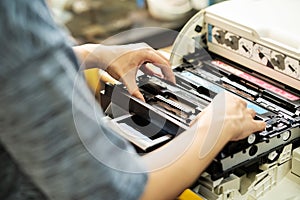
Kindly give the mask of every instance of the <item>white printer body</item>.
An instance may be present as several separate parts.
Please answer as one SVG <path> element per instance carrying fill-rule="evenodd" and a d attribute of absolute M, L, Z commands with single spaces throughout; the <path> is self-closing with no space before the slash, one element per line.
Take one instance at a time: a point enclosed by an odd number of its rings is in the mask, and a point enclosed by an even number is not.
<path fill-rule="evenodd" d="M 296 0 L 290 0 L 286 1 L 278 0 L 232 0 L 216 4 L 205 9 L 194 16 L 186 25 L 174 45 L 172 60 L 174 65 L 178 64 L 178 56 L 191 52 L 195 48 L 191 42 L 185 42 L 190 38 L 198 38 L 200 33 L 195 30 L 197 25 L 201 27 L 201 34 L 205 34 L 208 50 L 222 56 L 251 69 L 255 72 L 262 74 L 299 90 L 300 86 L 300 24 L 297 19 L 300 19 L 300 1 Z"/>

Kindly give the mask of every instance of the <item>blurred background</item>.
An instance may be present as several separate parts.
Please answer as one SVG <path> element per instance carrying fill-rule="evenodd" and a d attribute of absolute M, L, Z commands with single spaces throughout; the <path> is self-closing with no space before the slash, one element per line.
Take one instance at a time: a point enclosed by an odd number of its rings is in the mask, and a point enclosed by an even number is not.
<path fill-rule="evenodd" d="M 50 3 L 55 19 L 66 27 L 78 44 L 89 43 L 103 43 L 108 38 L 121 32 L 128 31 L 124 34 L 114 36 L 113 40 L 109 40 L 109 44 L 125 44 L 143 41 L 148 43 L 155 48 L 170 46 L 176 37 L 176 32 L 169 32 L 168 30 L 180 31 L 187 21 L 197 12 L 201 9 L 209 5 L 218 2 L 209 0 L 51 0 Z M 142 31 L 144 27 L 156 27 L 162 29 L 148 29 Z"/>

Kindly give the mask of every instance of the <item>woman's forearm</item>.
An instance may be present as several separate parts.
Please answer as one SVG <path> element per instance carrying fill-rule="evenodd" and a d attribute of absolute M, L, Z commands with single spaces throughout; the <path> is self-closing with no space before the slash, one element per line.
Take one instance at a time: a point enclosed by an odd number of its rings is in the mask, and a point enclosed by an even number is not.
<path fill-rule="evenodd" d="M 218 153 L 230 139 L 228 134 L 224 131 L 220 133 L 213 143 L 207 140 L 210 132 L 210 123 L 206 120 L 202 120 L 192 128 L 186 131 L 173 140 L 170 144 L 144 157 L 148 165 L 152 166 L 150 170 L 152 170 L 149 174 L 149 179 L 143 195 L 141 199 L 175 199 L 180 193 L 194 182 L 210 163 Z M 159 163 L 156 167 L 154 162 L 159 162 L 163 166 L 159 169 L 154 169 L 159 167 Z M 168 157 L 173 157 L 173 159 L 167 160 Z M 211 143 L 210 145 L 205 144 L 206 142 Z"/>
<path fill-rule="evenodd" d="M 252 109 L 248 109 L 244 101 L 228 93 L 222 93 L 217 95 L 213 101 L 202 113 L 198 121 L 189 129 L 178 136 L 167 145 L 149 154 L 144 157 L 145 162 L 149 168 L 149 179 L 141 199 L 173 199 L 194 182 L 229 141 L 242 139 L 254 132 L 265 129 L 265 122 L 253 120 L 255 113 Z"/>

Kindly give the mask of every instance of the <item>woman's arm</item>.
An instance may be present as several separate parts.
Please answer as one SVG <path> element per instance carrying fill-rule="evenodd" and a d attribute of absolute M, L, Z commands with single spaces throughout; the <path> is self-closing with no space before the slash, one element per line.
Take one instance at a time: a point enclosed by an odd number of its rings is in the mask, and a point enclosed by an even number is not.
<path fill-rule="evenodd" d="M 228 141 L 237 140 L 244 138 L 254 132 L 265 129 L 265 122 L 254 120 L 255 111 L 246 107 L 246 102 L 239 98 L 228 93 L 223 93 L 216 96 L 213 101 L 205 110 L 198 121 L 188 130 L 177 137 L 166 146 L 145 156 L 144 159 L 149 168 L 149 179 L 141 199 L 174 199 L 185 189 L 193 183 L 222 149 Z"/>
<path fill-rule="evenodd" d="M 167 80 L 175 84 L 175 77 L 173 73 L 170 65 L 167 59 L 157 51 L 156 51 L 148 45 L 144 43 L 136 43 L 138 44 L 107 46 L 99 44 L 88 44 L 72 47 L 77 56 L 81 64 L 81 69 L 95 68 L 99 68 L 105 70 L 114 78 L 124 83 L 128 89 L 129 93 L 138 98 L 144 100 L 144 99 L 137 86 L 136 81 L 136 75 L 139 68 L 145 73 L 149 75 L 155 75 L 164 77 Z M 144 63 L 152 63 L 156 66 L 161 70 L 162 74 L 153 69 Z"/>

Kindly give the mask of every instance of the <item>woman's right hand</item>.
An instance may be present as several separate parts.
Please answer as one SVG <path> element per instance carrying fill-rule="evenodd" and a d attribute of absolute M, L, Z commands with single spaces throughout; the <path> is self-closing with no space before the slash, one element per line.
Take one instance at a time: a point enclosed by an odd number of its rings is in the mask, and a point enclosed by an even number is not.
<path fill-rule="evenodd" d="M 210 115 L 211 126 L 213 126 L 214 131 L 221 131 L 222 134 L 226 134 L 228 140 L 232 141 L 236 141 L 245 138 L 251 134 L 255 132 L 264 130 L 266 125 L 264 121 L 254 120 L 256 113 L 253 109 L 247 107 L 247 102 L 244 100 L 228 92 L 222 92 L 215 97 L 210 105 L 205 109 L 201 115 L 201 119 L 205 115 Z"/>

